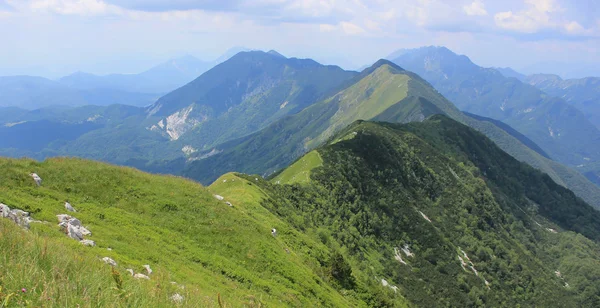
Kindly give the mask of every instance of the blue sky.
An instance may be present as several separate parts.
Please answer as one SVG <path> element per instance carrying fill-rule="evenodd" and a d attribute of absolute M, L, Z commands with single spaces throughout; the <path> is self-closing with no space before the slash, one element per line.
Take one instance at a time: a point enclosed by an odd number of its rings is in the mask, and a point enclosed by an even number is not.
<path fill-rule="evenodd" d="M 338 64 L 346 68 L 356 68 L 372 62 L 402 48 L 412 48 L 428 45 L 443 45 L 458 53 L 465 54 L 481 66 L 509 66 L 523 71 L 544 69 L 565 75 L 590 74 L 600 75 L 600 6 L 600 1 L 592 0 L 415 0 L 411 1 L 393 0 L 0 0 L 0 23 L 2 46 L 0 50 L 0 74 L 33 74 L 57 76 L 79 70 L 102 74 L 139 72 L 169 58 L 189 54 L 209 61 L 234 46 L 266 50 L 275 49 L 287 56 L 310 57 L 327 64 Z M 578 72 L 565 73 L 569 69 Z"/>

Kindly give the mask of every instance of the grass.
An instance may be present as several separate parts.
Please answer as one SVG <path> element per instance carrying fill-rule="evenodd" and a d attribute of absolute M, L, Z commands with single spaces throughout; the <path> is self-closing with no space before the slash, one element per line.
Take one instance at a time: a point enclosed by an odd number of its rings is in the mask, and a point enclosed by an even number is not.
<path fill-rule="evenodd" d="M 316 150 L 310 152 L 288 167 L 282 173 L 275 177 L 272 181 L 276 183 L 285 184 L 292 184 L 297 183 L 301 184 L 310 182 L 310 178 L 311 170 L 317 167 L 322 166 L 323 161 L 319 154 Z"/>
<path fill-rule="evenodd" d="M 1 284 L 3 294 L 10 294 L 22 288 L 35 289 L 31 304 L 38 307 L 43 294 L 62 294 L 51 298 L 50 305 L 62 306 L 66 303 L 87 303 L 87 299 L 101 293 L 99 305 L 113 303 L 109 299 L 114 282 L 108 266 L 99 260 L 104 257 L 112 257 L 118 264 L 118 270 L 132 299 L 114 302 L 114 306 L 159 306 L 168 304 L 168 294 L 161 291 L 153 291 L 156 285 L 166 286 L 172 281 L 185 286 L 190 298 L 201 306 L 217 306 L 217 293 L 226 304 L 236 306 L 356 306 L 325 282 L 319 274 L 321 270 L 318 258 L 325 258 L 328 252 L 315 244 L 305 245 L 310 239 L 278 220 L 255 202 L 258 192 L 251 190 L 240 197 L 227 197 L 235 206 L 230 207 L 214 198 L 211 192 L 197 183 L 177 177 L 152 175 L 129 168 L 119 167 L 80 159 L 54 158 L 40 163 L 32 160 L 0 159 L 0 202 L 32 213 L 33 218 L 48 222 L 43 224 L 34 224 L 28 233 L 3 224 L 2 249 L 3 262 Z M 63 205 L 66 199 L 79 211 L 74 214 L 93 234 L 87 238 L 96 241 L 97 247 L 86 247 L 66 237 L 57 226 L 56 215 L 65 213 Z M 159 274 L 153 274 L 147 288 L 131 286 L 125 268 L 131 268 L 140 273 L 144 264 L 149 264 Z M 39 261 L 38 251 L 44 250 L 46 243 L 56 260 Z M 42 187 L 37 187 L 28 174 L 37 172 L 43 179 Z M 69 270 L 69 284 L 65 286 L 65 274 L 56 275 L 63 267 Z M 277 239 L 269 233 L 272 227 L 281 230 Z M 69 295 L 59 288 L 79 290 Z M 4 233 L 16 234 L 11 241 Z M 38 272 L 38 277 L 22 270 Z M 13 249 L 19 242 L 23 247 Z M 145 282 L 131 281 L 137 285 Z M 31 252 L 14 254 L 26 250 Z"/>
<path fill-rule="evenodd" d="M 133 279 L 129 274 L 121 269 L 115 269 L 101 262 L 88 251 L 67 241 L 55 240 L 21 229 L 8 220 L 2 219 L 0 223 L 0 262 L 0 307 L 26 306 L 35 307 L 126 307 L 169 307 L 175 304 L 169 299 L 176 292 L 188 300 L 182 303 L 188 306 L 207 306 L 211 301 L 201 297 L 194 288 L 182 289 L 170 283 L 167 275 L 161 272 L 153 274 L 153 281 L 141 281 Z"/>

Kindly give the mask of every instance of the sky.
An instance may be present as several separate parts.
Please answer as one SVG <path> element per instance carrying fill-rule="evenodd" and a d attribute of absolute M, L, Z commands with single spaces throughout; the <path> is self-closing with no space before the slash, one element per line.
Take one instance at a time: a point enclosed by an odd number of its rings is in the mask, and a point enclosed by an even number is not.
<path fill-rule="evenodd" d="M 445 46 L 457 53 L 468 55 L 478 66 L 512 67 L 524 73 L 558 73 L 565 77 L 600 76 L 600 1 L 594 0 L 364 0 L 0 0 L 0 75 L 26 74 L 56 77 L 78 71 L 100 74 L 117 73 L 137 73 L 171 58 L 189 54 L 205 60 L 212 60 L 233 47 L 267 50 L 274 49 L 287 56 L 311 58 L 326 64 L 337 64 L 349 70 L 373 63 L 399 49 L 432 45 Z"/>

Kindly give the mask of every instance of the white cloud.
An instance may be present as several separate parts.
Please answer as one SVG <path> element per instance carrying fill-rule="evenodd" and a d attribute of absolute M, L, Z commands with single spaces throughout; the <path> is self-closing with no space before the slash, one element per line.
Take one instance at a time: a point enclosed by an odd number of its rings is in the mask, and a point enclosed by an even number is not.
<path fill-rule="evenodd" d="M 340 22 L 340 25 L 341 27 L 344 32 L 345 33 L 349 35 L 358 35 L 366 33 L 366 31 L 361 27 L 355 24 L 348 22 Z"/>
<path fill-rule="evenodd" d="M 338 28 L 334 25 L 326 24 L 320 24 L 319 27 L 320 31 L 323 32 L 331 32 L 336 30 Z"/>
<path fill-rule="evenodd" d="M 124 10 L 117 6 L 107 4 L 100 0 L 36 0 L 29 3 L 30 8 L 34 11 L 46 11 L 64 15 L 81 15 L 85 16 L 94 15 L 119 14 L 123 13 Z"/>
<path fill-rule="evenodd" d="M 488 12 L 486 11 L 484 3 L 480 0 L 475 0 L 469 5 L 467 5 L 463 6 L 463 10 L 467 15 L 472 16 L 484 16 L 488 14 Z"/>
<path fill-rule="evenodd" d="M 562 14 L 567 11 L 557 4 L 555 0 L 523 0 L 527 8 L 518 12 L 508 11 L 500 12 L 494 15 L 494 19 L 497 26 L 504 29 L 524 33 L 536 33 L 542 30 L 555 30 L 570 35 L 589 35 L 593 33 L 593 29 L 587 29 L 576 21 L 566 19 Z"/>
<path fill-rule="evenodd" d="M 564 25 L 565 29 L 568 33 L 577 34 L 581 34 L 586 32 L 586 30 L 582 25 L 575 21 L 573 21 L 568 23 L 567 23 Z"/>

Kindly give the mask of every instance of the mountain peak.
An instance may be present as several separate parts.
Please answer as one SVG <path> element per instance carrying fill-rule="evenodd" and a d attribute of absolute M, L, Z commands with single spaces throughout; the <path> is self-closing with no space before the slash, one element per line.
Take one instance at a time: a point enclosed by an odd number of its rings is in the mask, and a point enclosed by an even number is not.
<path fill-rule="evenodd" d="M 278 52 L 274 50 L 271 50 L 267 52 L 268 54 L 284 58 L 287 58 Z"/>
<path fill-rule="evenodd" d="M 396 64 L 386 59 L 381 59 L 377 61 L 374 64 L 367 68 L 362 71 L 363 75 L 365 74 L 369 74 L 381 67 L 386 65 L 400 71 L 404 71 L 404 69 Z"/>

